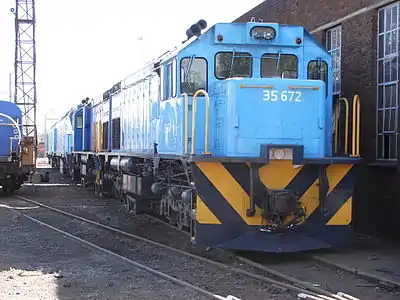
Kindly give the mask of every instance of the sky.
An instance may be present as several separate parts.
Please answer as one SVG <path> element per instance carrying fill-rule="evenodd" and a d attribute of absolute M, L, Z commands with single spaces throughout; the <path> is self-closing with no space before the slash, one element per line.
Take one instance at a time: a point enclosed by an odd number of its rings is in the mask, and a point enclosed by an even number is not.
<path fill-rule="evenodd" d="M 96 97 L 117 82 L 141 67 L 144 63 L 180 43 L 186 38 L 185 30 L 200 19 L 205 19 L 209 27 L 218 22 L 230 22 L 259 4 L 263 0 L 250 0 L 234 2 L 230 0 L 202 0 L 198 6 L 184 0 L 149 0 L 145 1 L 131 0 L 71 0 L 67 1 L 57 0 L 36 0 L 36 42 L 37 64 L 36 70 L 37 98 L 37 122 L 39 134 L 43 129 L 45 116 L 55 118 L 61 117 L 66 111 L 86 97 Z M 15 0 L 0 0 L 0 99 L 9 100 L 9 74 L 14 71 L 14 16 L 9 10 L 15 6 Z"/>

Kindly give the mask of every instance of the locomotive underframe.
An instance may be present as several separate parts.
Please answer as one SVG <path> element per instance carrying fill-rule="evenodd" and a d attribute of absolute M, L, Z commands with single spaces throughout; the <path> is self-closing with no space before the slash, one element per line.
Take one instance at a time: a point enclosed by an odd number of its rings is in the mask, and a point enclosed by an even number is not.
<path fill-rule="evenodd" d="M 203 245 L 234 249 L 241 249 L 272 252 L 277 251 L 300 251 L 310 249 L 326 248 L 345 243 L 351 238 L 351 197 L 353 189 L 357 160 L 338 160 L 334 158 L 325 161 L 304 164 L 302 172 L 291 175 L 291 183 L 285 188 L 270 187 L 263 182 L 268 178 L 284 175 L 293 171 L 292 161 L 287 163 L 287 169 L 274 169 L 274 163 L 240 161 L 222 162 L 209 157 L 195 161 L 182 157 L 177 159 L 166 157 L 140 157 L 109 153 L 85 153 L 81 152 L 71 155 L 70 172 L 76 180 L 81 181 L 84 186 L 92 186 L 97 196 L 117 198 L 123 202 L 126 210 L 134 214 L 146 213 L 161 216 L 180 229 L 190 232 L 193 242 Z M 226 188 L 226 182 L 219 182 L 218 177 L 232 176 L 232 184 L 241 187 L 228 196 L 230 187 Z M 244 213 L 232 210 L 235 201 L 246 208 Z M 303 205 L 311 200 L 319 204 L 309 204 L 312 208 L 311 219 L 309 208 Z M 289 241 L 275 240 L 282 233 Z M 269 167 L 268 174 L 259 169 Z M 250 197 L 243 200 L 242 192 Z M 306 199 L 303 196 L 310 197 L 310 193 L 317 196 Z M 219 168 L 224 170 L 221 174 Z"/>
<path fill-rule="evenodd" d="M 20 188 L 25 180 L 27 180 L 27 176 L 23 169 L 20 168 L 18 160 L 17 162 L 0 161 L 0 186 L 2 186 L 3 192 L 11 193 Z"/>
<path fill-rule="evenodd" d="M 72 158 L 72 163 L 69 172 L 75 180 L 80 180 L 83 186 L 93 186 L 96 196 L 117 198 L 122 201 L 127 211 L 134 214 L 149 213 L 164 217 L 172 224 L 183 230 L 189 231 L 194 237 L 195 231 L 195 205 L 196 193 L 192 179 L 190 163 L 184 159 L 178 160 L 170 159 L 129 157 L 108 155 L 83 154 L 75 154 Z"/>
<path fill-rule="evenodd" d="M 155 158 L 151 159 L 145 158 L 90 154 L 86 156 L 77 155 L 73 157 L 71 173 L 76 180 L 80 180 L 84 186 L 92 185 L 97 196 L 113 197 L 122 200 L 127 210 L 134 214 L 147 213 L 155 213 L 166 218 L 171 224 L 175 225 L 180 229 L 188 230 L 195 236 L 196 208 L 196 199 L 197 195 L 193 177 L 191 162 L 183 158 L 179 160 Z M 252 164 L 250 175 L 252 185 L 250 205 L 247 209 L 247 215 L 252 218 L 255 213 L 255 203 L 257 199 L 262 202 L 263 218 L 270 224 L 265 227 L 273 231 L 294 226 L 304 221 L 305 213 L 295 193 L 290 190 L 269 190 L 263 187 L 257 174 L 261 164 Z M 327 189 L 322 183 L 320 188 Z"/>

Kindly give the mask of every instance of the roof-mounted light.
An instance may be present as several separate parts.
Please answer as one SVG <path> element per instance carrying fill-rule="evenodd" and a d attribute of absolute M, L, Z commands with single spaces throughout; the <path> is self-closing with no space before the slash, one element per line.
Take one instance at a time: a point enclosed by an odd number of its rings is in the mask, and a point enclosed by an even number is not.
<path fill-rule="evenodd" d="M 273 27 L 267 26 L 256 26 L 252 28 L 250 32 L 250 36 L 258 40 L 272 40 L 276 38 L 276 31 Z"/>
<path fill-rule="evenodd" d="M 207 28 L 207 23 L 205 20 L 201 19 L 196 23 L 191 26 L 186 32 L 187 38 L 189 39 L 194 36 L 199 36 L 201 35 L 201 31 Z"/>

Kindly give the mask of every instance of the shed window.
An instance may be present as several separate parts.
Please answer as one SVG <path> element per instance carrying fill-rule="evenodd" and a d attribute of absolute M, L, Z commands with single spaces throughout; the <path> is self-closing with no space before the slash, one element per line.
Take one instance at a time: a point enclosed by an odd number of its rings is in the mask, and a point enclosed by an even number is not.
<path fill-rule="evenodd" d="M 298 60 L 296 56 L 291 54 L 276 54 L 265 53 L 261 58 L 261 77 L 264 78 L 280 77 L 285 78 L 298 78 Z"/>
<path fill-rule="evenodd" d="M 207 63 L 206 59 L 202 58 L 187 57 L 181 60 L 181 70 L 180 74 L 181 78 L 181 93 L 186 93 L 189 95 L 193 95 L 197 90 L 202 89 L 207 90 L 207 74 L 208 76 L 207 67 Z"/>
<path fill-rule="evenodd" d="M 331 54 L 333 61 L 333 94 L 340 94 L 341 88 L 341 27 L 340 25 L 330 29 L 326 33 L 326 45 L 327 51 Z"/>
<path fill-rule="evenodd" d="M 224 79 L 234 77 L 245 77 L 247 78 L 252 76 L 252 57 L 250 53 L 244 52 L 220 52 L 216 54 L 215 61 L 215 74 L 216 78 L 220 79 Z"/>
<path fill-rule="evenodd" d="M 387 6 L 379 10 L 378 35 L 377 68 L 378 72 L 377 81 L 377 113 L 376 117 L 377 127 L 377 137 L 376 141 L 377 145 L 377 159 L 392 160 L 398 160 L 399 130 L 399 122 L 398 118 L 399 112 L 399 104 L 398 100 L 399 90 L 399 35 L 400 25 L 399 21 L 400 15 L 400 6 L 398 2 Z"/>

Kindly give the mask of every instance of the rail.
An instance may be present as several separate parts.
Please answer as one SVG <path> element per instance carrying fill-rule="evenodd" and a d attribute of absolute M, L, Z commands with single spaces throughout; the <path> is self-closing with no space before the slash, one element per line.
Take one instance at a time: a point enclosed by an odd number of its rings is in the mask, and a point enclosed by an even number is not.
<path fill-rule="evenodd" d="M 335 128 L 334 151 L 334 154 L 338 155 L 338 150 L 339 138 L 340 134 L 339 131 L 341 116 L 341 104 L 343 103 L 345 108 L 344 141 L 344 147 L 343 151 L 345 155 L 348 155 L 352 157 L 360 157 L 360 99 L 359 95 L 354 95 L 352 103 L 352 117 L 350 120 L 350 104 L 347 98 L 343 97 L 338 100 L 335 106 L 335 120 L 334 124 Z M 349 125 L 350 121 L 352 123 L 351 142 L 351 152 L 349 155 Z"/>
<path fill-rule="evenodd" d="M 135 239 L 172 252 L 193 259 L 215 266 L 228 271 L 232 274 L 232 272 L 272 285 L 280 289 L 298 293 L 298 297 L 302 299 L 323 300 L 360 300 L 354 297 L 348 298 L 349 296 L 341 292 L 334 294 L 329 291 L 325 290 L 303 281 L 264 266 L 258 267 L 261 265 L 254 262 L 250 264 L 248 259 L 236 257 L 242 262 L 247 263 L 251 266 L 269 274 L 269 276 L 265 276 L 248 271 L 244 269 L 216 261 L 164 244 L 158 242 L 151 239 L 133 234 L 122 230 L 118 228 L 108 226 L 97 222 L 45 204 L 19 195 L 13 195 L 17 198 L 35 205 L 38 207 L 46 208 L 51 211 L 61 214 L 104 229 L 113 232 L 118 233 L 126 237 Z M 23 215 L 29 219 L 55 230 L 61 233 L 62 230 L 29 216 L 11 207 L 6 207 L 12 211 Z M 184 281 L 156 270 L 158 276 L 166 277 L 179 284 Z M 172 225 L 150 215 L 146 216 L 169 227 L 182 232 Z M 222 300 L 240 300 L 239 298 L 231 295 L 226 297 L 218 296 L 216 298 Z M 67 232 L 66 235 L 81 242 L 81 239 Z M 146 267 L 146 270 L 153 274 L 154 269 Z M 92 244 L 97 249 L 102 247 Z M 82 240 L 85 243 L 90 246 L 89 242 Z M 110 253 L 119 257 L 119 254 L 114 253 Z"/>
<path fill-rule="evenodd" d="M 205 96 L 206 105 L 205 106 L 205 141 L 204 150 L 203 154 L 207 155 L 211 153 L 208 152 L 208 147 L 209 125 L 209 115 L 210 101 L 208 93 L 205 90 L 201 89 L 197 90 L 193 96 L 192 113 L 192 133 L 191 150 L 191 154 L 194 155 L 195 153 L 195 145 L 196 135 L 195 137 L 196 132 L 197 102 L 197 97 L 201 94 Z"/>

